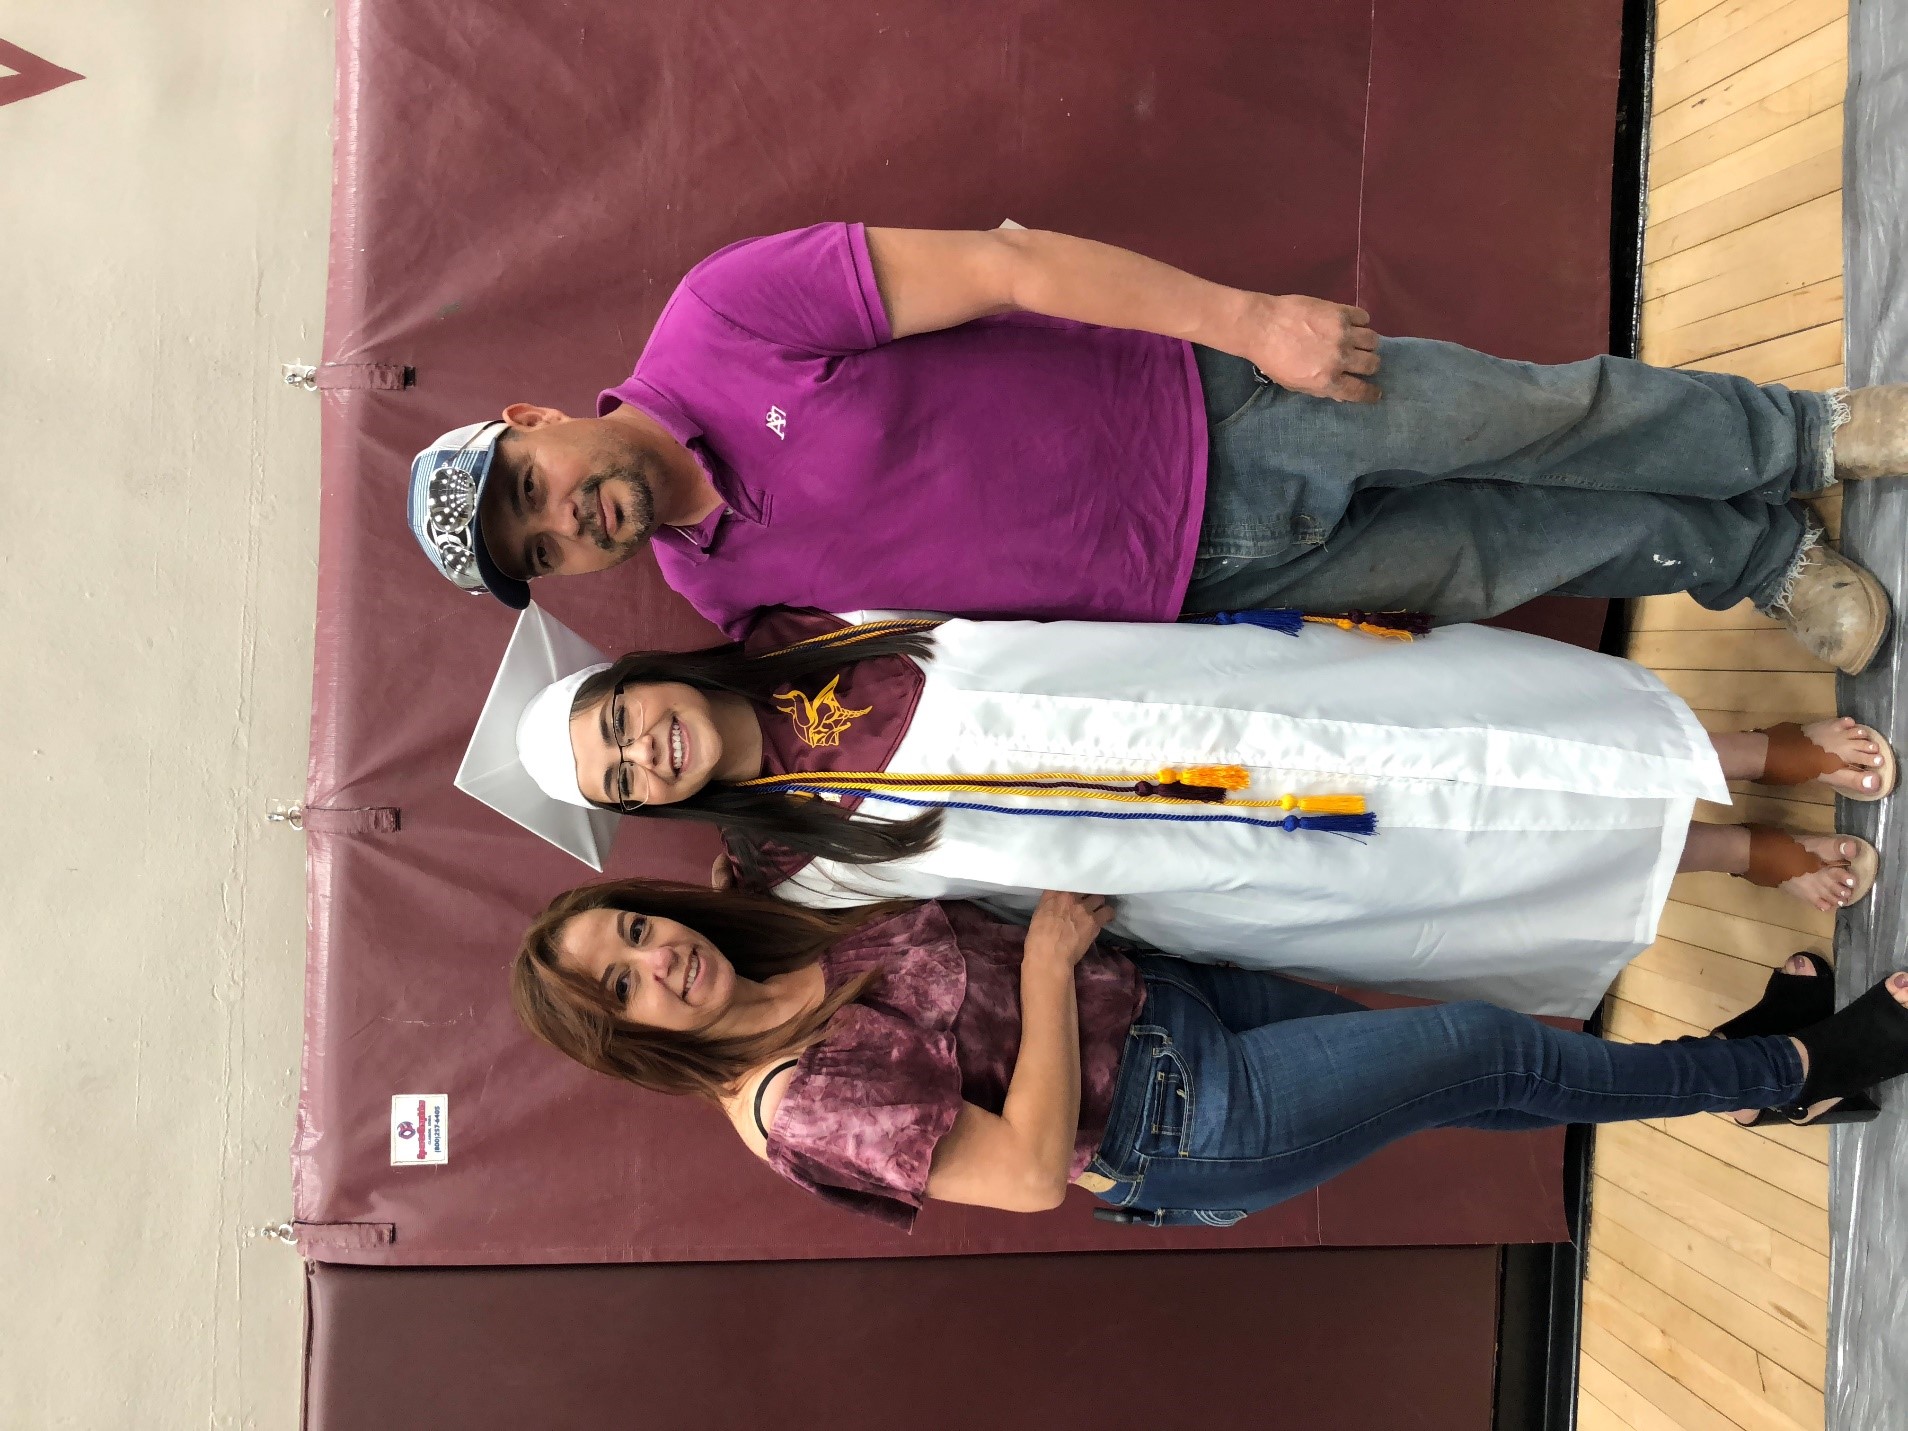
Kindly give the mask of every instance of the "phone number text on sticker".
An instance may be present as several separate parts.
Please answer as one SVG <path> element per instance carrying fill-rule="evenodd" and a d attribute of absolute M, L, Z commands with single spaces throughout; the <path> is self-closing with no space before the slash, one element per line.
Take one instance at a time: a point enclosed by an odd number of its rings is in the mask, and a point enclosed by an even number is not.
<path fill-rule="evenodd" d="M 391 1104 L 391 1162 L 393 1166 L 440 1165 L 448 1162 L 448 1094 L 400 1094 L 393 1096 Z"/>

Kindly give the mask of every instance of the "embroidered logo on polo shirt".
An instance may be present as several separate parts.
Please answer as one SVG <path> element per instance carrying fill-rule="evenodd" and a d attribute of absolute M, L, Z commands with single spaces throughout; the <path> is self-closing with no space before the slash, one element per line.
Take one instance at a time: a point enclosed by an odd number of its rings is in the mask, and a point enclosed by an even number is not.
<path fill-rule="evenodd" d="M 766 420 L 767 427 L 780 439 L 785 440 L 787 423 L 787 414 L 778 406 L 771 405 L 768 410 Z"/>
<path fill-rule="evenodd" d="M 855 710 L 845 709 L 840 703 L 835 690 L 841 677 L 838 673 L 814 698 L 798 690 L 776 695 L 777 705 L 789 714 L 796 733 L 810 748 L 837 747 L 854 720 L 869 713 L 872 707 Z"/>

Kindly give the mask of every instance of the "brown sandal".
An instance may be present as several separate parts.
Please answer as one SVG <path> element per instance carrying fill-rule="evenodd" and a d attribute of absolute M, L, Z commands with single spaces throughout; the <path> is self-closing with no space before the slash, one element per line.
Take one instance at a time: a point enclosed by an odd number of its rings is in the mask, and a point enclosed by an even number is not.
<path fill-rule="evenodd" d="M 1867 793 L 1829 786 L 1837 796 L 1858 802 L 1877 802 L 1893 792 L 1897 778 L 1897 761 L 1891 744 L 1870 726 L 1867 735 L 1880 747 L 1882 763 L 1879 767 L 1863 767 L 1844 760 L 1808 738 L 1800 724 L 1785 722 L 1752 731 L 1768 738 L 1764 773 L 1755 783 L 1779 787 L 1805 784 L 1844 769 L 1880 776 L 1877 792 Z"/>
<path fill-rule="evenodd" d="M 1790 833 L 1780 827 L 1753 823 L 1745 826 L 1749 834 L 1750 845 L 1749 868 L 1740 877 L 1760 887 L 1777 888 L 1789 880 L 1816 872 L 1826 867 L 1848 869 L 1855 879 L 1855 890 L 1841 907 L 1851 907 L 1866 897 L 1874 885 L 1878 870 L 1878 853 L 1872 845 L 1857 837 L 1837 834 L 1834 838 L 1851 841 L 1857 848 L 1852 860 L 1825 861 L 1811 852 Z"/>

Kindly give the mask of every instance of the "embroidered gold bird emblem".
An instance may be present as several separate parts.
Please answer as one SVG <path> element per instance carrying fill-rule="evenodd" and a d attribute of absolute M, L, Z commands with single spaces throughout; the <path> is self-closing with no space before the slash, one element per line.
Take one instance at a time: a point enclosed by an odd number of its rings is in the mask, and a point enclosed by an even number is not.
<path fill-rule="evenodd" d="M 779 707 L 789 714 L 797 735 L 811 747 L 836 747 L 854 720 L 869 713 L 872 707 L 855 710 L 843 708 L 835 692 L 840 678 L 838 673 L 812 698 L 797 689 L 774 697 Z"/>

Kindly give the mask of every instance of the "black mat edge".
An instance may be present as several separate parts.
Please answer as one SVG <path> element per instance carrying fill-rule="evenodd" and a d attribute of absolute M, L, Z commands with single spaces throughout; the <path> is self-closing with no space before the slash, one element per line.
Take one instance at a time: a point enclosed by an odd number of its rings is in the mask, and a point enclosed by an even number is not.
<path fill-rule="evenodd" d="M 1611 312 L 1609 352 L 1634 359 L 1639 353 L 1644 238 L 1647 215 L 1648 162 L 1655 35 L 1655 7 L 1651 0 L 1624 0 L 1620 53 L 1612 185 L 1610 271 Z"/>

